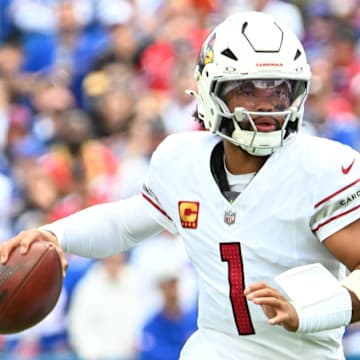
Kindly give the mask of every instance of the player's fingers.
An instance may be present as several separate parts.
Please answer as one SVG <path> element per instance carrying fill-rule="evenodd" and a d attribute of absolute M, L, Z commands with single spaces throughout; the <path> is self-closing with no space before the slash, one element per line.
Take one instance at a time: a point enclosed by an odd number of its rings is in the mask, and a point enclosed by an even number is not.
<path fill-rule="evenodd" d="M 21 254 L 26 254 L 29 249 L 29 248 L 33 242 L 42 240 L 43 241 L 48 241 L 57 246 L 59 245 L 57 239 L 55 235 L 49 232 L 36 229 L 31 229 L 19 233 L 17 237 L 15 237 L 19 239 L 20 251 Z"/>
<path fill-rule="evenodd" d="M 276 297 L 281 298 L 281 294 L 276 290 L 270 287 L 265 287 L 267 288 L 262 288 L 258 290 L 253 291 L 247 295 L 247 297 L 250 301 L 251 300 L 262 297 Z"/>
<path fill-rule="evenodd" d="M 66 272 L 68 267 L 68 263 L 64 252 L 60 246 L 54 244 L 54 246 L 56 249 L 58 253 L 60 260 L 62 268 L 62 272 L 63 278 L 66 276 Z"/>
<path fill-rule="evenodd" d="M 285 321 L 286 323 L 287 317 L 282 313 L 277 313 L 275 316 L 267 320 L 270 325 L 279 325 L 284 326 Z"/>
<path fill-rule="evenodd" d="M 60 260 L 63 271 L 62 272 L 64 278 L 68 267 L 68 263 L 64 252 L 60 245 L 58 240 L 56 236 L 52 232 L 44 230 L 38 230 L 43 238 L 43 239 L 51 242 L 55 247 L 60 258 Z"/>
<path fill-rule="evenodd" d="M 262 289 L 251 292 L 247 297 L 250 300 L 262 297 L 266 297 L 273 296 L 273 291 L 272 293 L 271 289 L 265 288 L 266 289 Z"/>
<path fill-rule="evenodd" d="M 62 272 L 63 278 L 65 278 L 68 267 L 68 262 L 67 264 L 66 258 L 64 262 L 62 259 L 62 267 L 63 271 Z"/>
<path fill-rule="evenodd" d="M 271 325 L 278 325 L 283 326 L 286 330 L 291 331 L 296 331 L 298 327 L 298 319 L 296 318 L 292 318 L 289 314 L 289 313 L 281 311 L 282 312 L 275 313 L 277 314 L 273 317 L 268 319 L 268 323 Z"/>
<path fill-rule="evenodd" d="M 273 325 L 279 325 L 281 324 L 288 319 L 288 315 L 285 308 L 284 303 L 280 300 L 276 298 L 272 298 L 267 297 L 263 298 L 258 298 L 254 300 L 254 303 L 261 306 L 268 317 L 269 319 L 269 323 Z M 264 309 L 271 309 L 271 312 L 267 311 Z M 267 315 L 271 313 L 272 315 Z"/>
<path fill-rule="evenodd" d="M 59 245 L 59 243 L 55 235 L 50 232 L 34 229 L 35 230 L 30 230 L 23 232 L 18 235 L 21 238 L 20 243 L 20 254 L 26 254 L 29 248 L 33 242 L 41 240 L 50 242 L 56 249 L 60 259 L 62 270 L 63 277 L 65 277 L 67 268 L 68 266 L 65 254 Z"/>
<path fill-rule="evenodd" d="M 9 257 L 9 256 L 15 248 L 19 246 L 22 238 L 22 236 L 19 236 L 20 234 L 0 244 L 0 262 L 1 264 L 5 264 L 7 261 Z"/>
<path fill-rule="evenodd" d="M 65 278 L 68 266 L 68 264 L 66 260 L 64 261 L 66 262 L 62 261 L 62 267 L 63 271 L 62 272 L 63 278 Z"/>
<path fill-rule="evenodd" d="M 287 301 L 282 299 L 271 297 L 265 297 L 263 298 L 258 298 L 253 300 L 253 302 L 262 307 L 265 314 L 267 315 L 269 324 L 272 325 L 281 325 L 286 329 L 290 331 L 296 331 L 298 327 L 298 319 L 296 314 Z M 271 311 L 268 310 L 271 309 Z"/>
<path fill-rule="evenodd" d="M 266 283 L 262 282 L 258 282 L 258 283 L 251 284 L 251 285 L 247 287 L 244 291 L 244 295 L 246 296 L 253 292 L 264 288 L 268 288 L 269 287 Z"/>
<path fill-rule="evenodd" d="M 281 309 L 284 305 L 283 301 L 281 299 L 274 297 L 269 297 L 265 296 L 267 297 L 258 297 L 254 299 L 253 300 L 254 303 L 258 305 L 265 305 L 270 306 L 273 308 Z"/>
<path fill-rule="evenodd" d="M 29 249 L 29 248 L 34 241 L 38 241 L 41 240 L 41 234 L 36 230 L 29 230 L 21 232 L 20 232 L 18 236 L 20 244 L 20 253 L 23 255 L 27 253 Z"/>
<path fill-rule="evenodd" d="M 38 230 L 42 237 L 46 240 L 51 242 L 57 251 L 58 254 L 61 262 L 63 272 L 62 270 L 63 277 L 65 277 L 68 266 L 67 260 L 64 252 L 60 246 L 57 237 L 52 233 L 48 231 Z"/>
<path fill-rule="evenodd" d="M 9 251 L 6 245 L 4 244 L 2 244 L 0 250 L 0 264 L 5 264 L 8 258 L 9 252 Z"/>

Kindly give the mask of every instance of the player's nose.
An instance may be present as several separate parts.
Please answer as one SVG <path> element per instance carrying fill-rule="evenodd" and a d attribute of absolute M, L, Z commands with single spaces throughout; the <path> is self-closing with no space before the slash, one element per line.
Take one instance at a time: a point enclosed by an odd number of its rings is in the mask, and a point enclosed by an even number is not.
<path fill-rule="evenodd" d="M 255 111 L 260 112 L 270 112 L 275 111 L 275 105 L 266 97 L 259 97 L 256 99 L 255 106 Z"/>

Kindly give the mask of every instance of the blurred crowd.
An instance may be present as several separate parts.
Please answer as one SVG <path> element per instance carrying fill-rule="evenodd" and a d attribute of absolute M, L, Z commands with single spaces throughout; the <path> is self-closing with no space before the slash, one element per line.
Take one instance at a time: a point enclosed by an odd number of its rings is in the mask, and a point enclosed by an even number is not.
<path fill-rule="evenodd" d="M 305 113 L 304 130 L 348 144 L 360 150 L 360 0 L 115 0 L 0 0 L 0 242 L 21 230 L 53 221 L 90 205 L 131 196 L 140 190 L 152 152 L 160 141 L 170 133 L 199 130 L 192 116 L 196 102 L 183 90 L 195 88 L 193 72 L 199 49 L 210 28 L 219 20 L 234 12 L 252 9 L 271 13 L 295 32 L 303 42 L 312 67 L 313 79 Z M 0 355 L 2 359 L 176 360 L 182 345 L 196 327 L 196 280 L 179 239 L 165 233 L 147 241 L 128 253 L 99 261 L 69 256 L 69 269 L 59 301 L 53 312 L 43 321 L 33 328 L 18 334 L 0 337 Z M 347 330 L 344 341 L 347 359 L 360 359 L 360 328 L 353 324 Z"/>

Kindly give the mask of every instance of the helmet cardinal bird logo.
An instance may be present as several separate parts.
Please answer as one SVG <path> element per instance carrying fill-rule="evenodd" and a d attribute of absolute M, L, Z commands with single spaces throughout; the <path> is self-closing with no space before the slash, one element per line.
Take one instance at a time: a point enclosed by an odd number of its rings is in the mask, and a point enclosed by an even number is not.
<path fill-rule="evenodd" d="M 214 62 L 214 46 L 216 35 L 215 31 L 212 36 L 209 39 L 204 45 L 200 53 L 198 64 L 200 73 L 202 73 L 204 67 L 208 64 Z"/>

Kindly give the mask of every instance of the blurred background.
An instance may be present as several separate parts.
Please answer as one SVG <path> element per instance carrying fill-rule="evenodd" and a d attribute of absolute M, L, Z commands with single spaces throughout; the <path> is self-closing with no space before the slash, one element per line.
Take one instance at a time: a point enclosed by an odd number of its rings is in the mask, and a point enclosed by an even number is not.
<path fill-rule="evenodd" d="M 140 190 L 152 152 L 160 141 L 170 133 L 199 130 L 192 116 L 195 106 L 194 100 L 184 93 L 184 89 L 196 88 L 192 75 L 200 47 L 210 28 L 230 14 L 250 9 L 268 12 L 290 27 L 303 42 L 312 67 L 313 79 L 305 113 L 304 131 L 343 142 L 360 150 L 360 0 L 301 0 L 295 1 L 263 0 L 0 0 L 0 242 L 21 230 L 53 221 L 90 205 L 131 196 Z M 196 327 L 196 279 L 179 239 L 163 232 L 126 254 L 95 261 L 73 256 L 68 257 L 70 266 L 58 304 L 48 317 L 32 329 L 13 335 L 0 337 L 0 359 L 87 360 L 176 360 L 183 344 Z M 344 341 L 347 360 L 360 359 L 360 326 L 352 325 L 347 329 Z"/>

